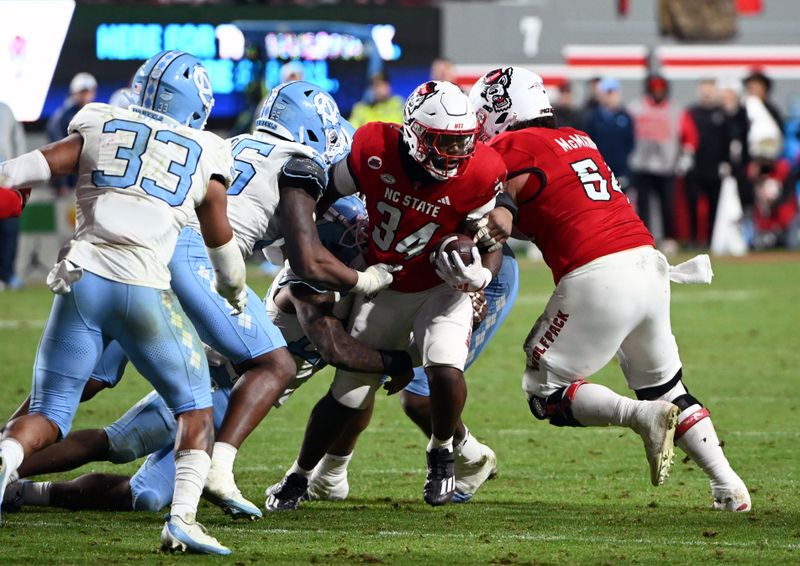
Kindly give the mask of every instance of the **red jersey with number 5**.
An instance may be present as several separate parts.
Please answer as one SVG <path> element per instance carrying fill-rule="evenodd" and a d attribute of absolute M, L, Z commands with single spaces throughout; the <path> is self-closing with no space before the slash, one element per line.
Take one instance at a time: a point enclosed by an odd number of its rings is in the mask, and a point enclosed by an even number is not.
<path fill-rule="evenodd" d="M 402 270 L 396 273 L 390 289 L 402 292 L 418 292 L 443 284 L 429 261 L 429 255 L 440 238 L 446 234 L 462 230 L 464 221 L 472 215 L 482 215 L 494 208 L 494 198 L 504 182 L 506 168 L 500 156 L 486 145 L 478 142 L 476 152 L 460 177 L 438 182 L 424 174 L 415 174 L 416 167 L 423 171 L 409 155 L 401 139 L 401 129 L 395 124 L 373 122 L 360 127 L 355 134 L 347 164 L 359 190 L 365 196 L 369 218 L 369 242 L 366 257 L 369 264 L 382 263 L 402 265 Z"/>
<path fill-rule="evenodd" d="M 632 248 L 654 245 L 653 237 L 638 216 L 591 138 L 583 132 L 572 128 L 547 129 L 537 127 L 502 133 L 489 143 L 503 158 L 507 166 L 509 179 L 530 172 L 528 180 L 517 196 L 519 211 L 516 226 L 539 247 L 556 283 L 567 273 L 600 257 Z"/>

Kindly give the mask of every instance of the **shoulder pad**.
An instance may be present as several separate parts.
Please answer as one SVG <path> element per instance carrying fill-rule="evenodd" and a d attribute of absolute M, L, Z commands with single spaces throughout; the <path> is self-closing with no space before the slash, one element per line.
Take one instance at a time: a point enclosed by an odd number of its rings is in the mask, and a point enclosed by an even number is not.
<path fill-rule="evenodd" d="M 318 198 L 324 191 L 327 184 L 327 172 L 314 160 L 307 157 L 299 157 L 295 156 L 290 158 L 283 164 L 279 178 L 279 187 L 293 187 L 300 188 L 306 191 L 315 198 Z"/>

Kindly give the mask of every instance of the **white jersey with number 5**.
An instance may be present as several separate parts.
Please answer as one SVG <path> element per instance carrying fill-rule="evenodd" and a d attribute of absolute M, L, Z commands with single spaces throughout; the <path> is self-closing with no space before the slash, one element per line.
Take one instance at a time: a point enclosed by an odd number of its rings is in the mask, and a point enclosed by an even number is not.
<path fill-rule="evenodd" d="M 196 221 L 195 208 L 204 200 L 210 178 L 215 177 L 229 187 L 233 175 L 231 155 L 227 143 L 215 134 L 156 119 L 131 110 L 95 103 L 86 106 L 76 114 L 69 126 L 69 133 L 79 133 L 83 139 L 77 188 L 76 233 L 67 248 L 65 257 L 85 270 L 118 282 L 162 289 L 170 287 L 170 274 L 167 265 L 171 258 L 179 232 L 191 220 Z"/>
<path fill-rule="evenodd" d="M 248 258 L 254 251 L 273 244 L 282 238 L 279 219 L 276 212 L 280 197 L 278 184 L 282 168 L 287 161 L 294 157 L 308 158 L 317 162 L 325 170 L 322 159 L 314 149 L 304 145 L 283 140 L 265 133 L 256 132 L 235 137 L 228 140 L 233 158 L 236 175 L 228 191 L 228 217 L 243 256 Z M 196 220 L 191 225 L 199 230 Z"/>

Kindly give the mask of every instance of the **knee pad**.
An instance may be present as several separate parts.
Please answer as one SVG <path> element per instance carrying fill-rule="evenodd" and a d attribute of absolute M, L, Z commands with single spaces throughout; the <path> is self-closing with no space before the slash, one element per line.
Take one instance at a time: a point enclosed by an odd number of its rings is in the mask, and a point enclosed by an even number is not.
<path fill-rule="evenodd" d="M 159 491 L 151 489 L 143 489 L 141 492 L 132 494 L 133 508 L 134 511 L 158 512 L 170 502 L 172 493 L 169 498 L 165 498 Z"/>
<path fill-rule="evenodd" d="M 585 380 L 580 380 L 560 389 L 546 397 L 540 397 L 535 395 L 531 395 L 528 400 L 529 407 L 533 415 L 539 420 L 543 420 L 547 419 L 551 425 L 558 426 L 582 427 L 583 425 L 576 420 L 572 414 L 571 407 L 571 403 L 579 387 L 585 383 Z"/>
<path fill-rule="evenodd" d="M 347 408 L 361 410 L 366 409 L 371 401 L 380 382 L 380 376 L 376 376 L 372 374 L 361 374 L 339 370 L 336 373 L 330 389 L 331 396 L 339 403 Z"/>

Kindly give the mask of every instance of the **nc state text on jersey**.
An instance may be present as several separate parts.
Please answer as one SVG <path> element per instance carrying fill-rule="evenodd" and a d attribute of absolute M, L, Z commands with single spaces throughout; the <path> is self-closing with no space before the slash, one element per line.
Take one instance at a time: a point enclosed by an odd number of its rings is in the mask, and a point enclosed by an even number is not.
<path fill-rule="evenodd" d="M 416 197 L 409 195 L 404 195 L 399 191 L 386 187 L 385 190 L 384 198 L 395 204 L 399 204 L 437 219 L 441 207 L 425 201 Z"/>

